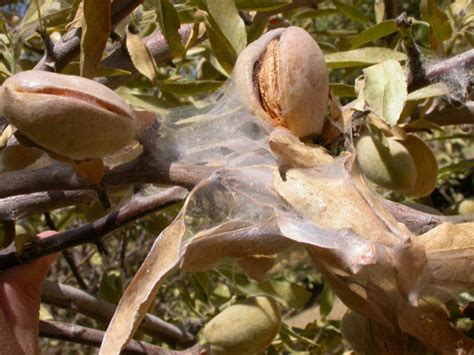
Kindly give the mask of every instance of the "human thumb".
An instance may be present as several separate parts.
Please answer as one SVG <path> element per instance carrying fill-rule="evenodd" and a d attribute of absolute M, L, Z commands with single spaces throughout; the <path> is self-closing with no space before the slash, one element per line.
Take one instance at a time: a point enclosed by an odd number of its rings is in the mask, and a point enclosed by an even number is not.
<path fill-rule="evenodd" d="M 0 274 L 0 308 L 3 312 L 3 322 L 6 324 L 0 324 L 2 328 L 8 327 L 13 337 L 26 354 L 36 353 L 38 332 L 40 300 L 42 285 L 50 266 L 57 257 L 57 254 L 38 259 L 26 264 L 20 265 L 7 270 Z M 54 231 L 46 231 L 38 234 L 38 238 L 47 238 L 57 233 Z"/>

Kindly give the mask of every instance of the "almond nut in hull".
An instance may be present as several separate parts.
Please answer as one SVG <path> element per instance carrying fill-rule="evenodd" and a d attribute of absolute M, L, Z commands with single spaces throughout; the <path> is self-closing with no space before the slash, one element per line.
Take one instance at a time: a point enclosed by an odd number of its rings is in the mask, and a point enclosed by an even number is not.
<path fill-rule="evenodd" d="M 244 355 L 257 353 L 269 346 L 279 331 L 281 324 L 281 315 L 278 305 L 275 300 L 270 297 L 264 296 L 258 296 L 247 299 L 244 303 L 233 305 L 223 311 L 210 321 L 204 328 L 203 333 L 205 337 L 211 345 L 211 354 L 234 355 Z"/>
<path fill-rule="evenodd" d="M 371 181 L 380 186 L 391 190 L 400 192 L 413 189 L 415 188 L 417 173 L 415 164 L 408 150 L 403 144 L 392 138 L 387 138 L 388 147 L 384 147 L 381 142 L 376 140 L 369 134 L 364 134 L 356 141 L 355 145 L 357 153 L 357 160 L 363 174 Z"/>
<path fill-rule="evenodd" d="M 8 78 L 0 89 L 0 110 L 7 120 L 19 130 L 22 134 L 41 147 L 62 156 L 76 160 L 93 159 L 99 159 L 120 149 L 132 141 L 135 137 L 138 127 L 133 109 L 118 95 L 113 91 L 94 81 L 84 78 L 40 71 L 25 71 Z"/>
<path fill-rule="evenodd" d="M 321 133 L 327 108 L 329 93 L 329 84 L 328 73 L 323 54 L 318 45 L 308 33 L 299 27 L 289 27 L 289 28 L 270 31 L 247 47 L 238 58 L 233 75 L 239 93 L 253 114 L 269 121 L 272 125 L 286 128 L 299 137 Z"/>

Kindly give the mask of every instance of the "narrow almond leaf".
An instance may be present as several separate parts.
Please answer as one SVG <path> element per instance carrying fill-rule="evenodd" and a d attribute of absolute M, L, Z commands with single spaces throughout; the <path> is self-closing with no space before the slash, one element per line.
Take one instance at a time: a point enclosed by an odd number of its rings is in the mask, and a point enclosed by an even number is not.
<path fill-rule="evenodd" d="M 361 66 L 365 66 L 382 62 L 387 60 L 406 61 L 406 56 L 404 53 L 391 49 L 379 47 L 368 47 L 351 50 L 327 54 L 325 60 L 329 68 L 343 68 Z"/>
<path fill-rule="evenodd" d="M 398 28 L 394 20 L 388 20 L 379 23 L 369 28 L 358 35 L 350 39 L 351 44 L 353 49 L 360 47 L 365 44 L 371 42 L 389 35 L 398 31 Z"/>
<path fill-rule="evenodd" d="M 184 46 L 181 41 L 181 37 L 178 31 L 180 27 L 180 20 L 177 11 L 172 3 L 168 0 L 152 0 L 156 13 L 158 22 L 160 26 L 161 31 L 167 41 L 171 53 L 173 57 L 178 57 L 182 55 L 184 51 Z"/>
<path fill-rule="evenodd" d="M 333 94 L 340 97 L 355 97 L 357 96 L 354 89 L 354 86 L 346 84 L 334 83 L 330 83 L 330 87 L 332 91 Z"/>
<path fill-rule="evenodd" d="M 111 4 L 110 0 L 84 0 L 83 7 L 81 45 L 80 66 L 81 76 L 92 78 L 96 76 L 96 72 L 106 46 L 111 30 Z"/>
<path fill-rule="evenodd" d="M 245 25 L 239 14 L 234 0 L 206 0 L 209 13 L 221 31 L 228 40 L 234 49 L 237 56 L 246 47 L 247 43 Z"/>
<path fill-rule="evenodd" d="M 221 68 L 225 71 L 226 75 L 229 75 L 232 71 L 235 62 L 237 58 L 237 55 L 232 45 L 222 32 L 220 30 L 215 22 L 211 17 L 206 15 L 204 18 L 204 22 L 206 27 L 206 31 L 213 50 L 214 57 L 217 61 Z"/>
<path fill-rule="evenodd" d="M 180 259 L 179 252 L 184 230 L 184 225 L 182 217 L 178 216 L 176 220 L 166 229 L 161 234 L 156 240 L 146 259 L 127 288 L 122 298 L 105 334 L 99 353 L 103 355 L 114 354 L 119 354 L 122 349 L 135 332 L 148 310 L 156 295 L 159 286 L 163 281 L 164 277 L 172 271 Z"/>
<path fill-rule="evenodd" d="M 338 10 L 335 8 L 320 8 L 316 9 L 308 8 L 304 8 L 297 12 L 295 18 L 300 19 L 306 19 L 310 18 L 313 19 L 315 18 L 328 16 L 338 14 Z"/>
<path fill-rule="evenodd" d="M 375 0 L 374 5 L 374 11 L 375 15 L 376 23 L 380 23 L 384 20 L 385 16 L 385 0 Z"/>
<path fill-rule="evenodd" d="M 448 16 L 445 13 L 439 6 L 435 0 L 422 0 L 420 3 L 420 8 L 421 18 L 426 21 L 431 25 L 432 35 L 432 40 L 433 48 L 438 48 L 441 43 L 451 37 L 452 31 Z"/>
<path fill-rule="evenodd" d="M 435 83 L 424 87 L 408 94 L 407 101 L 411 101 L 424 100 L 424 99 L 436 97 L 448 95 L 450 92 L 449 88 L 444 82 L 438 82 L 440 83 Z"/>
<path fill-rule="evenodd" d="M 335 295 L 330 286 L 327 282 L 326 284 L 325 282 L 323 290 L 320 297 L 319 306 L 320 314 L 322 317 L 326 317 L 331 311 L 333 307 L 335 299 Z"/>
<path fill-rule="evenodd" d="M 268 11 L 275 10 L 288 5 L 292 3 L 292 0 L 236 0 L 235 2 L 238 10 L 247 11 Z"/>
<path fill-rule="evenodd" d="M 126 35 L 126 45 L 131 59 L 136 69 L 142 74 L 146 77 L 152 82 L 155 82 L 158 74 L 157 66 L 155 61 L 149 50 L 145 45 L 139 35 L 131 32 L 129 28 L 127 28 Z"/>
<path fill-rule="evenodd" d="M 399 63 L 393 60 L 389 60 L 382 63 L 364 69 L 365 78 L 365 82 L 363 90 L 364 98 L 366 102 L 374 112 L 390 125 L 396 124 L 404 107 L 407 94 L 407 85 L 404 71 Z"/>
<path fill-rule="evenodd" d="M 175 81 L 171 80 L 166 80 L 157 82 L 157 86 L 163 91 L 178 95 L 194 95 L 198 94 L 209 93 L 217 89 L 223 85 L 224 81 L 212 80 L 179 80 Z"/>
<path fill-rule="evenodd" d="M 359 8 L 358 8 L 354 6 L 344 3 L 337 1 L 333 1 L 334 4 L 339 11 L 344 15 L 354 21 L 357 22 L 365 24 L 371 21 L 370 20 Z"/>
<path fill-rule="evenodd" d="M 247 36 L 244 22 L 238 12 L 235 2 L 232 0 L 207 0 L 207 7 L 209 14 L 205 20 L 206 27 L 211 45 L 219 61 L 226 71 L 230 72 L 238 55 L 245 47 L 247 43 Z"/>

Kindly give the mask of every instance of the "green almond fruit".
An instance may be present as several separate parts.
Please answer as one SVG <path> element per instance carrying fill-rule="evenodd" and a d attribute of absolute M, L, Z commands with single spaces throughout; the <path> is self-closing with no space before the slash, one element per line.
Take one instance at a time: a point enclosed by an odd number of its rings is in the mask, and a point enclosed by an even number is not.
<path fill-rule="evenodd" d="M 416 166 L 416 182 L 413 188 L 403 192 L 405 195 L 418 198 L 430 195 L 436 186 L 438 171 L 438 165 L 435 157 L 431 149 L 425 142 L 415 135 L 408 133 L 407 138 L 404 142 L 405 147 L 407 148 Z"/>
<path fill-rule="evenodd" d="M 247 299 L 244 303 L 234 305 L 226 309 L 210 321 L 204 328 L 203 333 L 205 337 L 209 342 L 211 346 L 211 353 L 221 355 L 240 355 L 253 354 L 263 350 L 270 345 L 280 329 L 281 323 L 281 315 L 278 304 L 273 298 L 265 296 L 259 296 Z"/>
<path fill-rule="evenodd" d="M 357 159 L 362 172 L 369 180 L 382 187 L 395 191 L 400 191 L 413 190 L 416 184 L 417 172 L 415 163 L 408 149 L 400 142 L 391 138 L 387 138 L 388 147 L 383 145 L 382 142 L 368 134 L 364 134 L 355 143 L 357 155 Z"/>

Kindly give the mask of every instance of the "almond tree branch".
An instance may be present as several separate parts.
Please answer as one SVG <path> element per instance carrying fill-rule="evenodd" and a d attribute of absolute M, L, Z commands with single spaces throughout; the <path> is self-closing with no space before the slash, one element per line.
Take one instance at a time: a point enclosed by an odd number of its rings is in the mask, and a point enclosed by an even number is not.
<path fill-rule="evenodd" d="M 433 82 L 450 74 L 457 71 L 468 71 L 474 67 L 474 49 L 472 49 L 454 56 L 427 67 L 426 70 L 426 78 L 429 82 Z"/>
<path fill-rule="evenodd" d="M 0 199 L 0 222 L 5 221 L 15 221 L 29 216 L 33 214 L 42 213 L 52 210 L 69 206 L 87 203 L 97 199 L 97 195 L 94 191 L 88 190 L 78 190 L 76 191 L 51 191 L 12 196 Z"/>
<path fill-rule="evenodd" d="M 42 302 L 64 309 L 71 309 L 94 319 L 107 325 L 115 312 L 116 306 L 112 304 L 97 298 L 83 291 L 67 285 L 45 280 L 43 285 L 42 296 Z M 188 344 L 194 341 L 194 336 L 172 324 L 168 323 L 153 315 L 147 314 L 139 329 L 143 332 L 159 339 L 184 344 Z"/>
<path fill-rule="evenodd" d="M 76 264 L 74 256 L 69 250 L 66 249 L 61 252 L 68 265 L 78 284 L 83 290 L 87 290 L 88 286 L 80 273 L 79 269 Z M 55 223 L 51 217 L 49 211 L 44 213 L 44 216 L 47 227 L 51 230 L 56 231 L 58 230 Z"/>
<path fill-rule="evenodd" d="M 385 208 L 399 221 L 405 224 L 411 231 L 417 235 L 422 234 L 443 223 L 448 222 L 456 224 L 458 223 L 473 222 L 474 220 L 474 214 L 457 215 L 449 216 L 432 214 L 417 210 L 404 205 L 386 199 L 382 199 Z"/>
<path fill-rule="evenodd" d="M 106 187 L 138 183 L 161 183 L 192 187 L 217 169 L 213 167 L 198 167 L 161 161 L 158 156 L 145 154 L 131 162 L 123 164 L 107 171 L 102 180 L 102 185 Z M 76 175 L 72 169 L 66 164 L 55 164 L 44 168 L 31 171 L 21 171 L 9 172 L 0 174 L 0 180 L 10 182 L 0 184 L 0 198 L 18 195 L 30 194 L 37 192 L 52 191 L 75 190 L 97 189 L 97 187 L 87 180 Z"/>
<path fill-rule="evenodd" d="M 45 321 L 41 320 L 39 326 L 39 335 L 42 337 L 64 340 L 77 343 L 96 347 L 100 347 L 105 333 L 101 331 L 77 325 L 68 324 L 55 321 Z M 207 353 L 206 347 L 198 344 L 181 352 L 166 349 L 147 343 L 131 340 L 124 348 L 123 354 L 149 354 L 164 355 L 187 354 L 200 354 Z"/>
<path fill-rule="evenodd" d="M 67 64 L 79 55 L 80 52 L 81 28 L 72 28 L 64 34 L 59 42 L 54 46 L 54 50 L 52 54 L 54 61 L 53 65 L 48 62 L 46 54 L 37 64 L 34 69 L 39 70 L 50 71 L 54 70 L 58 72 L 62 71 Z M 142 3 L 142 0 L 117 0 L 112 2 L 112 26 L 116 25 L 127 16 L 138 6 Z"/>
<path fill-rule="evenodd" d="M 409 78 L 408 89 L 410 92 L 429 84 L 437 82 L 447 78 L 450 75 L 454 73 L 459 73 L 465 75 L 469 75 L 470 68 L 474 67 L 474 49 L 472 49 L 449 58 L 445 59 L 435 64 L 424 67 L 422 75 L 410 75 Z"/>
<path fill-rule="evenodd" d="M 62 249 L 62 254 L 68 265 L 76 281 L 81 289 L 86 290 L 89 288 L 87 284 L 83 278 L 76 264 L 76 261 L 74 257 L 74 254 L 72 253 L 67 249 L 63 250 Z"/>
<path fill-rule="evenodd" d="M 108 56 L 100 63 L 104 66 L 129 71 L 130 75 L 124 75 L 95 78 L 102 84 L 114 89 L 127 82 L 137 77 L 139 73 L 133 64 L 125 48 L 119 47 Z M 161 32 L 157 30 L 142 40 L 148 49 L 153 56 L 158 65 L 170 62 L 172 58 L 167 41 Z M 180 27 L 179 32 L 181 36 L 181 43 L 186 44 L 191 34 L 193 25 L 189 24 L 185 24 Z"/>
<path fill-rule="evenodd" d="M 158 209 L 183 200 L 187 196 L 188 191 L 181 187 L 172 187 L 150 196 L 144 196 L 140 194 L 136 194 L 130 201 L 117 210 L 112 212 L 105 216 L 98 219 L 92 223 L 70 230 L 63 232 L 49 238 L 39 240 L 25 245 L 22 251 L 18 252 L 9 248 L 0 251 L 0 271 L 17 265 L 82 244 L 99 242 L 105 235 L 127 223 L 150 213 Z"/>
<path fill-rule="evenodd" d="M 436 109 L 426 114 L 425 119 L 440 126 L 454 125 L 467 124 L 474 124 L 474 101 L 468 101 L 463 105 L 459 108 L 451 106 L 447 106 L 440 109 Z"/>

